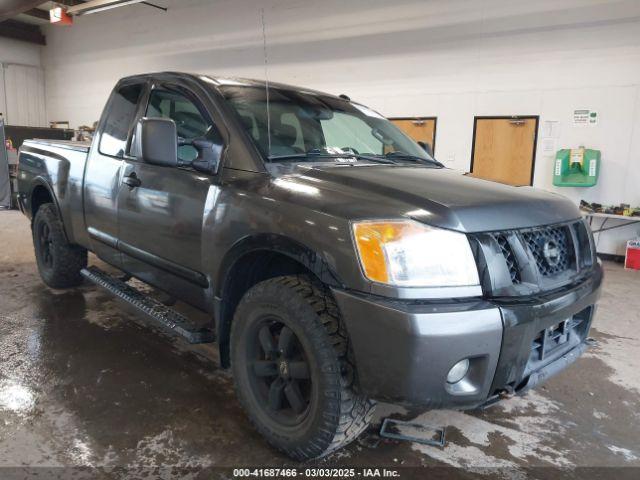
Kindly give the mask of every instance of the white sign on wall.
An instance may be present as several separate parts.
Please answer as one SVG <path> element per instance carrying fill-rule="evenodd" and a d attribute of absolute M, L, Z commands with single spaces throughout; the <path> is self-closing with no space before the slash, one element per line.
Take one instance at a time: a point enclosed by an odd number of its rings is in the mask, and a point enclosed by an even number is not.
<path fill-rule="evenodd" d="M 558 139 L 560 136 L 560 122 L 556 120 L 544 120 L 542 127 L 542 138 L 551 138 Z"/>
<path fill-rule="evenodd" d="M 556 120 L 546 120 L 542 123 L 541 134 L 542 139 L 541 142 L 541 151 L 542 155 L 551 157 L 555 155 L 557 147 L 557 141 L 560 136 L 560 122 Z"/>
<path fill-rule="evenodd" d="M 573 113 L 573 122 L 574 126 L 582 126 L 597 125 L 598 121 L 598 115 L 597 111 L 588 109 L 575 109 Z"/>
<path fill-rule="evenodd" d="M 554 138 L 543 138 L 542 141 L 542 154 L 546 156 L 554 156 L 556 152 L 556 139 Z"/>

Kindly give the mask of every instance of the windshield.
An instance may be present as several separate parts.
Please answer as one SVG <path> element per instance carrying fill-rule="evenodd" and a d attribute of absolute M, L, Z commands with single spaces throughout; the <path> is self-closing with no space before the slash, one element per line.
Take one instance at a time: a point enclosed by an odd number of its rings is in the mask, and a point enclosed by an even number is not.
<path fill-rule="evenodd" d="M 307 92 L 274 88 L 269 88 L 269 115 L 267 115 L 267 96 L 265 87 L 226 86 L 221 88 L 225 97 L 235 110 L 248 133 L 266 160 L 276 162 L 291 159 L 313 161 L 318 157 L 352 157 L 353 161 L 380 158 L 394 159 L 384 163 L 394 163 L 401 160 L 435 162 L 429 154 L 384 117 L 372 110 L 359 104 L 338 98 Z"/>

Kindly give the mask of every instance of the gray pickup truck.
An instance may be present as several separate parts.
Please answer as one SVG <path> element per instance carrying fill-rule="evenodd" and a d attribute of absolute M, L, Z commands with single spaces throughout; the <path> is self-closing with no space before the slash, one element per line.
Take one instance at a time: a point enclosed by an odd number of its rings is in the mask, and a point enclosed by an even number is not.
<path fill-rule="evenodd" d="M 53 288 L 74 287 L 87 278 L 141 309 L 164 328 L 193 342 L 217 341 L 222 365 L 233 370 L 238 397 L 255 427 L 273 445 L 296 459 L 319 458 L 356 438 L 370 423 L 376 400 L 435 408 L 475 408 L 533 387 L 573 362 L 585 349 L 603 276 L 590 231 L 574 205 L 560 196 L 525 187 L 517 188 L 475 179 L 442 167 L 425 146 L 416 144 L 381 115 L 347 98 L 279 84 L 176 73 L 158 73 L 121 79 L 109 99 L 91 145 L 57 141 L 26 140 L 19 153 L 19 205 L 31 220 L 37 264 L 44 283 Z M 209 324 L 199 325 L 127 283 L 132 276 L 208 314 Z M 88 250 L 123 273 L 115 276 L 87 263 Z"/>

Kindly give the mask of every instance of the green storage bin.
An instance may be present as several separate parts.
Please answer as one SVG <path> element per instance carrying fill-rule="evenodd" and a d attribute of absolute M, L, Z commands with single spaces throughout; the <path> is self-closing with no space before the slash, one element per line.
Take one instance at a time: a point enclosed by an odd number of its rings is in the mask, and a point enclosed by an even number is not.
<path fill-rule="evenodd" d="M 581 147 L 577 149 L 562 149 L 557 152 L 554 163 L 553 184 L 559 187 L 591 187 L 596 185 L 599 176 L 601 152 L 598 150 L 588 149 Z"/>

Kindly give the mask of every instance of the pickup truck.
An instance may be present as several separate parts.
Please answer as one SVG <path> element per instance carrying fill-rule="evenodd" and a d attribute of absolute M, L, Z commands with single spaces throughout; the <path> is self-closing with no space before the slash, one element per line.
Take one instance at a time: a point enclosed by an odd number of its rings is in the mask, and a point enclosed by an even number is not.
<path fill-rule="evenodd" d="M 472 409 L 530 389 L 566 367 L 585 351 L 603 276 L 590 230 L 574 205 L 561 196 L 527 187 L 514 187 L 480 180 L 442 166 L 430 153 L 373 110 L 348 98 L 280 84 L 178 73 L 157 73 L 122 78 L 111 94 L 91 144 L 37 140 L 26 141 L 19 152 L 19 205 L 31 221 L 38 269 L 45 284 L 52 288 L 75 287 L 86 277 L 140 308 L 165 328 L 194 342 L 217 341 L 222 367 L 232 368 L 238 399 L 257 430 L 275 447 L 300 460 L 324 456 L 353 440 L 370 424 L 376 401 L 436 408 Z M 127 283 L 132 277 L 203 311 L 211 322 L 201 327 Z M 87 264 L 89 251 L 123 274 L 110 274 Z"/>

